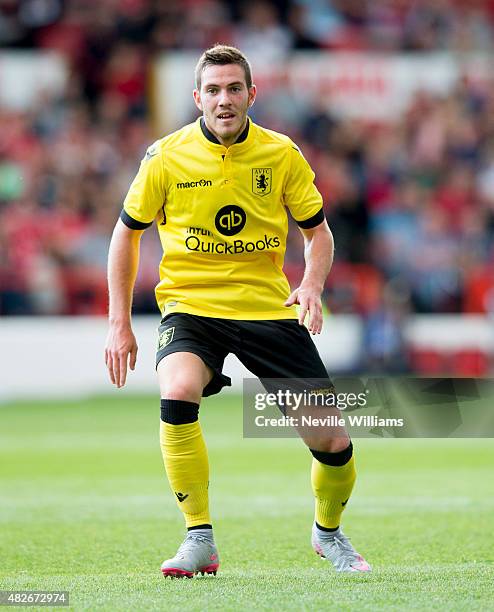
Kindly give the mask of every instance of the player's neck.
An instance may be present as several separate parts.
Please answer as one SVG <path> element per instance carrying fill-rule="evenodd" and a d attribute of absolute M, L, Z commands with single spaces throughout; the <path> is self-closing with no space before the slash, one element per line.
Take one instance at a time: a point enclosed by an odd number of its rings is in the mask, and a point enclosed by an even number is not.
<path fill-rule="evenodd" d="M 239 130 L 234 134 L 227 139 L 223 138 L 212 129 L 207 123 L 203 116 L 202 121 L 203 133 L 205 130 L 210 133 L 208 135 L 205 131 L 206 138 L 207 136 L 210 140 L 210 135 L 214 137 L 220 145 L 221 144 L 227 148 L 234 144 L 238 141 L 243 141 L 248 134 L 245 134 L 249 119 L 247 117 Z"/>

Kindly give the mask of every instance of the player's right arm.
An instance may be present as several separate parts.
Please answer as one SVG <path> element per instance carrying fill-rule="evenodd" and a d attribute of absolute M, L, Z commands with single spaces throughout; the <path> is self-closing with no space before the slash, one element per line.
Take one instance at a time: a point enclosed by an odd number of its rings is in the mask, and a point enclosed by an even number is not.
<path fill-rule="evenodd" d="M 128 365 L 134 371 L 138 349 L 136 339 L 132 330 L 131 321 L 132 296 L 138 269 L 140 240 L 144 230 L 135 230 L 128 227 L 119 219 L 114 229 L 110 245 L 108 261 L 109 313 L 109 329 L 105 349 L 105 362 L 110 376 L 111 382 L 119 388 L 125 385 Z"/>
<path fill-rule="evenodd" d="M 135 366 L 137 354 L 137 345 L 131 324 L 132 297 L 138 269 L 140 240 L 144 230 L 151 225 L 159 210 L 163 209 L 166 198 L 165 177 L 164 168 L 159 141 L 149 147 L 126 197 L 122 211 L 113 233 L 110 246 L 108 263 L 109 311 L 109 331 L 105 348 L 105 361 L 112 383 L 120 388 L 125 384 L 128 365 L 132 371 Z"/>

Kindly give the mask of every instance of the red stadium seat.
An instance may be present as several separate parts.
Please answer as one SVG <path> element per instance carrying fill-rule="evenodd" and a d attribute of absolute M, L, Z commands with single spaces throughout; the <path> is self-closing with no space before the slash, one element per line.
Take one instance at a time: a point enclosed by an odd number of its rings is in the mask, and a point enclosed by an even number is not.
<path fill-rule="evenodd" d="M 494 311 L 494 272 L 490 266 L 485 268 L 480 268 L 471 273 L 466 281 L 465 286 L 463 309 L 464 313 L 486 313 Z"/>
<path fill-rule="evenodd" d="M 373 310 L 380 301 L 383 287 L 383 278 L 379 271 L 371 265 L 336 262 L 333 267 L 326 286 L 330 293 L 329 307 L 334 312 L 356 312 L 360 314 L 366 314 Z"/>
<path fill-rule="evenodd" d="M 410 363 L 412 372 L 419 375 L 436 376 L 446 375 L 448 369 L 447 360 L 444 353 L 438 350 L 429 348 L 416 348 L 411 350 L 410 355 Z"/>
<path fill-rule="evenodd" d="M 473 349 L 469 350 L 461 350 L 456 352 L 451 356 L 452 366 L 452 371 L 454 375 L 468 377 L 482 377 L 488 375 L 489 371 L 489 356 L 483 351 L 479 349 Z"/>

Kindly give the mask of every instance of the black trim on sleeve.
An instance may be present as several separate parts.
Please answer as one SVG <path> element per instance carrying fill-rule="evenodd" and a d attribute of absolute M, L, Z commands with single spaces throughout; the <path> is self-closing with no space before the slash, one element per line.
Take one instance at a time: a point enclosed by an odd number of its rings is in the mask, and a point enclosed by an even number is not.
<path fill-rule="evenodd" d="M 317 213 L 308 219 L 301 221 L 296 221 L 299 227 L 303 229 L 310 229 L 320 224 L 324 221 L 325 217 L 322 207 Z"/>
<path fill-rule="evenodd" d="M 136 230 L 143 230 L 151 226 L 153 222 L 145 223 L 141 222 L 132 218 L 123 208 L 120 214 L 120 218 L 125 225 L 131 229 Z"/>

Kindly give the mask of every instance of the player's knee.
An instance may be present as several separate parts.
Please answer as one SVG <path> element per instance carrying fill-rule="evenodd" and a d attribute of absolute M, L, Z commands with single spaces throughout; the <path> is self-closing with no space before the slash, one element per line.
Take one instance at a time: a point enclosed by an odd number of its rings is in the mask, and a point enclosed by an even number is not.
<path fill-rule="evenodd" d="M 167 381 L 166 380 L 162 386 L 162 396 L 168 399 L 200 403 L 199 402 L 202 395 L 202 390 L 193 380 L 184 380 L 179 378 Z"/>
<path fill-rule="evenodd" d="M 336 438 L 332 438 L 327 440 L 326 446 L 325 450 L 330 453 L 338 453 L 343 451 L 348 448 L 351 443 L 349 437 L 338 437 Z"/>
<path fill-rule="evenodd" d="M 329 453 L 337 453 L 342 451 L 349 447 L 350 439 L 348 436 L 338 436 L 334 437 L 326 437 L 304 438 L 304 441 L 309 448 L 310 449 L 316 449 L 322 452 Z"/>
<path fill-rule="evenodd" d="M 199 405 L 198 403 L 174 399 L 166 398 L 161 400 L 161 421 L 173 425 L 179 425 L 193 423 L 198 420 Z"/>

